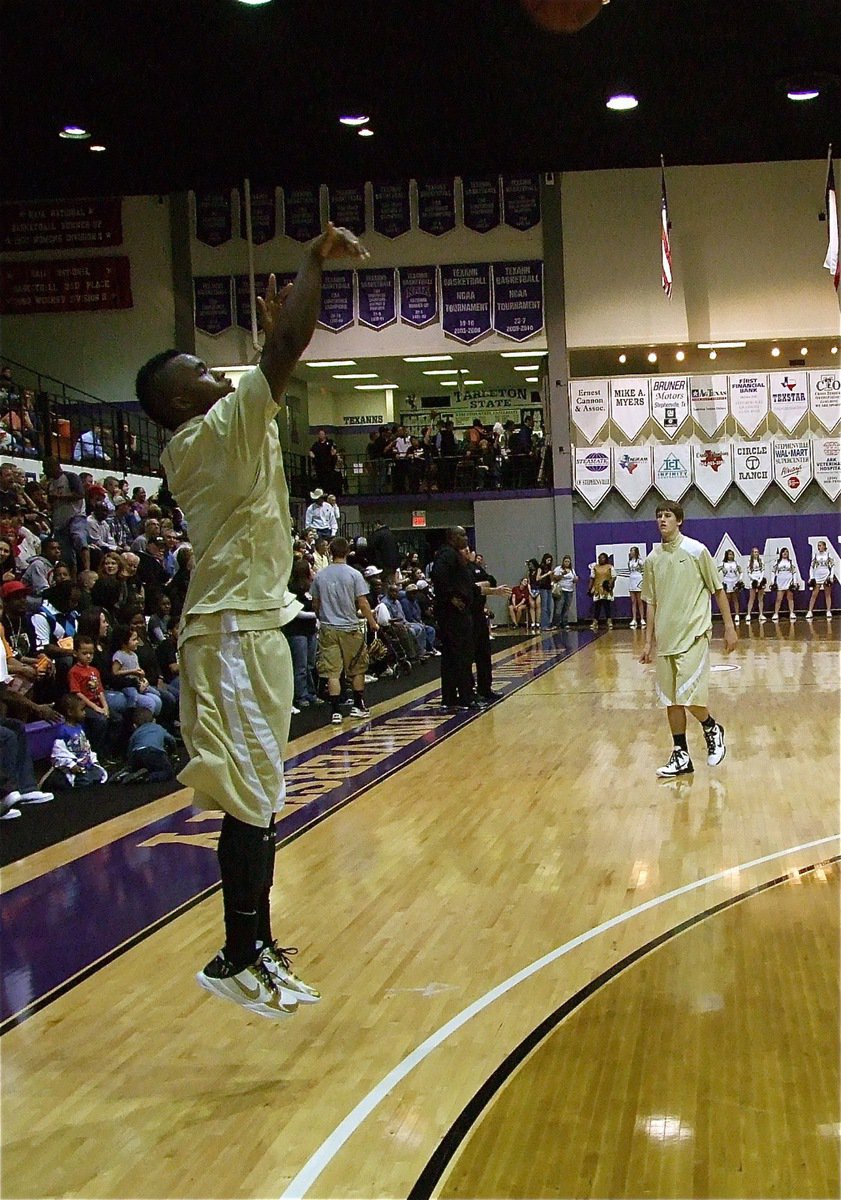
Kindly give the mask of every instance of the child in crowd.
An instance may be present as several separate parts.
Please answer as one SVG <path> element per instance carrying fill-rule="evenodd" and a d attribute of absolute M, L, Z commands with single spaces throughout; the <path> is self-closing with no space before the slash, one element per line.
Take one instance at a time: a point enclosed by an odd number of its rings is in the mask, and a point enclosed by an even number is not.
<path fill-rule="evenodd" d="M 176 742 L 173 736 L 154 720 L 152 713 L 148 709 L 136 708 L 134 715 L 135 728 L 129 741 L 126 761 L 129 772 L 143 771 L 147 782 L 169 781 L 176 776 L 170 756 L 176 751 Z"/>
<path fill-rule="evenodd" d="M 154 614 L 150 617 L 147 628 L 148 640 L 155 646 L 165 641 L 171 621 L 172 607 L 172 601 L 166 593 L 161 593 L 157 599 Z"/>
<path fill-rule="evenodd" d="M 552 590 L 553 602 L 553 626 L 569 630 L 569 612 L 571 607 L 575 586 L 578 581 L 570 555 L 565 555 L 562 559 L 561 564 L 554 569 Z"/>
<path fill-rule="evenodd" d="M 140 666 L 137 654 L 138 640 L 137 633 L 128 625 L 117 626 L 114 632 L 112 660 L 112 674 L 116 685 L 127 697 L 129 706 L 133 708 L 145 708 L 151 711 L 154 718 L 160 713 L 162 705 L 161 698 L 150 686 L 143 671 Z"/>
<path fill-rule="evenodd" d="M 632 546 L 628 558 L 628 570 L 629 592 L 631 604 L 631 614 L 630 629 L 646 628 L 646 623 L 641 595 L 644 558 L 640 556 L 639 546 Z"/>
<path fill-rule="evenodd" d="M 518 586 L 513 587 L 508 607 L 510 623 L 516 628 L 520 627 L 522 621 L 527 629 L 529 625 L 530 601 L 528 576 L 524 576 Z"/>
<path fill-rule="evenodd" d="M 119 726 L 120 718 L 112 719 L 103 683 L 98 669 L 92 665 L 96 647 L 91 636 L 76 633 L 73 640 L 74 652 L 74 665 L 68 672 L 67 685 L 70 692 L 79 698 L 82 704 L 84 725 L 93 746 L 99 752 L 105 749 L 109 731 L 115 723 Z"/>
<path fill-rule="evenodd" d="M 790 621 L 796 621 L 796 615 L 794 609 L 794 592 L 798 583 L 794 565 L 791 560 L 789 550 L 783 546 L 779 553 L 778 558 L 773 570 L 773 580 L 776 591 L 775 609 L 771 619 L 774 623 L 779 621 L 779 614 L 784 595 L 788 598 L 789 617 Z"/>
<path fill-rule="evenodd" d="M 736 562 L 734 549 L 728 549 L 725 553 L 720 569 L 720 574 L 723 587 L 733 614 L 734 624 L 739 625 L 740 621 L 738 596 L 742 583 L 742 573 L 741 566 Z"/>
<path fill-rule="evenodd" d="M 59 787 L 79 787 L 105 783 L 108 777 L 104 768 L 99 764 L 97 756 L 90 744 L 84 730 L 83 723 L 86 709 L 81 696 L 77 693 L 69 693 L 60 699 L 58 706 L 65 720 L 58 726 L 51 753 L 53 772 Z"/>
<path fill-rule="evenodd" d="M 825 596 L 826 618 L 830 620 L 832 616 L 831 605 L 831 588 L 833 580 L 835 567 L 835 560 L 829 551 L 825 540 L 819 540 L 815 554 L 812 560 L 810 584 L 812 591 L 806 615 L 807 620 L 813 620 L 813 611 L 819 594 L 823 592 Z"/>
<path fill-rule="evenodd" d="M 746 615 L 746 621 L 749 622 L 752 618 L 752 612 L 755 602 L 758 612 L 759 623 L 763 623 L 767 620 L 764 615 L 764 594 L 767 583 L 763 558 L 760 553 L 758 547 L 753 547 L 750 554 L 747 570 L 750 589 L 748 599 Z"/>

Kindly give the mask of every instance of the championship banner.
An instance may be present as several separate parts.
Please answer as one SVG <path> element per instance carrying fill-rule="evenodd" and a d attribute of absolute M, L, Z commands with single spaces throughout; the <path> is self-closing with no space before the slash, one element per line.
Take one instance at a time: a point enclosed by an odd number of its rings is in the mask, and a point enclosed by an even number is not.
<path fill-rule="evenodd" d="M 731 413 L 747 437 L 752 437 L 768 415 L 768 398 L 767 375 L 729 375 L 730 403 Z"/>
<path fill-rule="evenodd" d="M 251 210 L 252 240 L 254 245 L 262 245 L 274 239 L 277 233 L 276 204 L 276 189 L 273 187 L 251 188 Z M 240 237 L 245 239 L 247 235 L 246 226 L 245 197 L 241 193 L 240 202 Z"/>
<path fill-rule="evenodd" d="M 233 215 L 232 196 L 230 190 L 218 192 L 195 192 L 195 235 L 197 240 L 211 247 L 217 247 L 232 239 Z"/>
<path fill-rule="evenodd" d="M 34 262 L 6 262 L 0 265 L 0 313 L 7 315 L 20 315 L 79 312 L 125 309 L 133 306 L 129 258 L 124 256 L 99 256 L 87 258 Z"/>
<path fill-rule="evenodd" d="M 410 203 L 410 194 L 408 181 L 394 184 L 373 184 L 373 231 L 385 237 L 394 239 L 408 232 L 411 226 Z"/>
<path fill-rule="evenodd" d="M 689 380 L 685 377 L 656 377 L 651 380 L 651 414 L 654 421 L 668 437 L 674 438 L 689 416 L 690 403 L 689 392 Z"/>
<path fill-rule="evenodd" d="M 58 250 L 112 247 L 122 245 L 121 197 L 88 200 L 63 199 L 41 202 L 9 202 L 0 204 L 0 252 L 34 252 Z"/>
<path fill-rule="evenodd" d="M 690 409 L 692 418 L 708 437 L 713 437 L 727 418 L 729 411 L 727 381 L 727 375 L 693 377 L 690 381 Z"/>
<path fill-rule="evenodd" d="M 652 483 L 652 446 L 647 445 L 636 448 L 613 447 L 613 486 L 635 510 L 651 489 Z"/>
<path fill-rule="evenodd" d="M 463 210 L 463 221 L 466 228 L 478 233 L 486 233 L 498 227 L 500 223 L 499 176 L 467 177 L 462 179 Z"/>
<path fill-rule="evenodd" d="M 610 418 L 624 436 L 631 440 L 637 437 L 650 418 L 650 402 L 649 379 L 645 377 L 620 377 L 610 381 Z"/>
<path fill-rule="evenodd" d="M 421 267 L 400 267 L 398 272 L 400 292 L 400 313 L 401 321 L 416 328 L 421 328 L 438 320 L 439 313 L 436 266 L 423 266 Z"/>
<path fill-rule="evenodd" d="M 442 307 L 442 327 L 446 335 L 468 346 L 491 332 L 491 268 L 489 263 L 444 265 L 440 267 Z"/>
<path fill-rule="evenodd" d="M 249 275 L 234 275 L 235 317 L 236 325 L 250 332 L 252 328 L 251 317 L 250 286 Z M 265 296 L 269 278 L 268 273 L 255 274 L 255 287 L 257 296 Z M 282 286 L 278 279 L 278 290 Z"/>
<path fill-rule="evenodd" d="M 504 177 L 502 182 L 503 200 L 503 218 L 506 225 L 520 231 L 526 231 L 538 225 L 541 219 L 539 176 Z"/>
<path fill-rule="evenodd" d="M 814 478 L 821 488 L 831 501 L 836 501 L 841 493 L 841 442 L 838 438 L 824 439 L 819 438 L 813 440 L 813 454 Z"/>
<path fill-rule="evenodd" d="M 591 443 L 605 426 L 609 415 L 609 380 L 579 380 L 569 382 L 570 414 L 572 423 Z"/>
<path fill-rule="evenodd" d="M 496 332 L 515 341 L 524 341 L 541 331 L 544 325 L 543 308 L 543 263 L 539 260 L 493 264 L 493 327 Z"/>
<path fill-rule="evenodd" d="M 769 377 L 770 410 L 785 431 L 792 433 L 806 415 L 809 409 L 806 371 L 773 372 Z"/>
<path fill-rule="evenodd" d="M 585 500 L 592 509 L 596 509 L 611 489 L 611 460 L 607 450 L 575 448 L 573 481 L 575 489 Z"/>
<path fill-rule="evenodd" d="M 363 186 L 330 188 L 328 195 L 328 208 L 330 220 L 337 226 L 349 229 L 354 235 L 359 236 L 365 231 L 365 197 L 364 184 Z"/>
<path fill-rule="evenodd" d="M 692 459 L 694 483 L 699 492 L 715 507 L 720 501 L 733 481 L 733 468 L 732 447 L 729 442 L 708 446 L 692 444 Z"/>
<path fill-rule="evenodd" d="M 767 489 L 773 476 L 773 468 L 772 445 L 770 441 L 758 441 L 751 443 L 735 443 L 733 447 L 734 463 L 734 476 L 736 484 L 752 505 L 755 505 Z"/>
<path fill-rule="evenodd" d="M 211 336 L 219 336 L 233 325 L 233 315 L 231 295 L 231 277 L 227 275 L 194 277 L 194 322 L 197 329 Z"/>
<path fill-rule="evenodd" d="M 841 419 L 841 374 L 838 370 L 826 369 L 809 371 L 809 390 L 811 411 L 824 429 L 829 433 L 835 430 Z"/>
<path fill-rule="evenodd" d="M 284 218 L 284 235 L 300 243 L 309 242 L 321 233 L 320 187 L 316 185 L 285 188 L 282 194 Z"/>
<path fill-rule="evenodd" d="M 796 502 L 805 491 L 813 477 L 811 447 L 810 440 L 775 440 L 773 444 L 773 468 L 775 481 L 792 501 Z"/>
<path fill-rule="evenodd" d="M 416 180 L 418 205 L 418 228 L 429 235 L 440 236 L 453 230 L 456 223 L 455 182 L 453 178 L 447 179 L 422 179 Z"/>
<path fill-rule="evenodd" d="M 372 329 L 380 330 L 396 322 L 396 277 L 394 268 L 360 269 L 356 271 L 358 291 L 358 319 L 360 324 Z"/>
<path fill-rule="evenodd" d="M 654 487 L 665 500 L 680 501 L 692 484 L 692 446 L 687 443 L 672 446 L 656 444 L 653 446 L 654 476 Z"/>
<path fill-rule="evenodd" d="M 322 272 L 322 287 L 321 310 L 318 321 L 320 327 L 337 333 L 351 326 L 354 319 L 353 290 L 353 270 L 332 270 Z"/>

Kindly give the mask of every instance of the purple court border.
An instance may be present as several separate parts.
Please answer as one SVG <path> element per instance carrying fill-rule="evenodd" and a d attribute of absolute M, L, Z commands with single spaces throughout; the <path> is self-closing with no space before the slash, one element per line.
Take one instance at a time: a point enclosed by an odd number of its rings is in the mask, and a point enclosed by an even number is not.
<path fill-rule="evenodd" d="M 217 832 L 212 818 L 196 820 L 200 810 L 187 806 L 172 814 L 9 891 L 0 898 L 0 932 L 3 970 L 0 982 L 0 1033 L 7 1032 L 173 919 L 220 888 L 217 859 L 200 840 Z M 368 768 L 351 775 L 317 798 L 293 807 L 294 795 L 277 825 L 277 844 L 287 844 L 474 720 L 482 713 L 463 712 L 452 714 L 433 729 L 419 730 L 418 735 Z M 495 669 L 527 662 L 530 654 L 557 651 L 550 659 L 535 664 L 526 678 L 498 684 L 505 699 L 597 640 L 590 631 L 551 632 L 494 660 Z M 286 772 L 337 751 L 399 719 L 441 713 L 440 706 L 432 703 L 441 693 L 435 690 L 286 760 Z M 194 836 L 196 843 L 183 840 L 150 846 L 141 844 L 167 835 Z"/>

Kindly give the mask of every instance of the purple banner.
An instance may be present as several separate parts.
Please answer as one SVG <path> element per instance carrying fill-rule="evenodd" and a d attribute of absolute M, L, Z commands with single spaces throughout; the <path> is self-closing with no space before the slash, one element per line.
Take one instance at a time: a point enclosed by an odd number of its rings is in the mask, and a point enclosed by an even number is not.
<path fill-rule="evenodd" d="M 442 322 L 444 333 L 464 344 L 471 344 L 491 331 L 491 287 L 490 282 L 491 268 L 489 263 L 445 265 L 440 266 L 442 306 Z"/>
<path fill-rule="evenodd" d="M 287 237 L 302 243 L 308 242 L 319 235 L 321 231 L 320 200 L 320 190 L 317 185 L 284 189 L 283 197 L 284 203 L 284 232 Z"/>
<path fill-rule="evenodd" d="M 358 236 L 364 232 L 365 226 L 365 195 L 364 186 L 331 188 L 329 192 L 328 200 L 330 219 L 335 225 L 349 229 L 354 234 Z"/>
<path fill-rule="evenodd" d="M 418 205 L 418 227 L 424 232 L 432 235 L 439 236 L 451 231 L 455 228 L 456 219 L 455 196 L 455 184 L 453 179 L 418 179 L 417 183 Z"/>
<path fill-rule="evenodd" d="M 408 182 L 392 184 L 373 184 L 373 228 L 375 232 L 388 238 L 396 238 L 408 232 L 411 225 L 409 187 Z"/>
<path fill-rule="evenodd" d="M 212 336 L 216 336 L 224 332 L 232 326 L 233 320 L 231 293 L 231 277 L 227 275 L 199 277 L 194 279 L 194 307 L 196 328 Z"/>
<path fill-rule="evenodd" d="M 318 324 L 323 328 L 336 332 L 343 330 L 352 325 L 354 317 L 353 294 L 353 271 L 349 270 L 325 271 L 322 278 L 322 303 Z"/>
<path fill-rule="evenodd" d="M 277 233 L 276 210 L 276 189 L 272 187 L 251 189 L 251 207 L 252 241 L 256 245 L 264 244 L 274 239 Z M 240 235 L 244 240 L 247 236 L 246 227 L 245 197 L 240 193 Z"/>
<path fill-rule="evenodd" d="M 220 246 L 232 238 L 232 229 L 233 213 L 231 191 L 223 192 L 204 192 L 195 194 L 195 208 L 196 238 L 205 244 L 214 247 Z"/>
<path fill-rule="evenodd" d="M 520 231 L 525 231 L 536 226 L 541 220 L 539 181 L 538 176 L 519 176 L 515 177 L 503 177 L 503 208 L 505 224 Z"/>
<path fill-rule="evenodd" d="M 358 318 L 361 325 L 378 330 L 396 322 L 396 283 L 395 272 L 393 268 L 383 269 L 361 269 L 356 272 L 358 287 L 358 299 L 359 303 Z"/>
<path fill-rule="evenodd" d="M 235 313 L 237 326 L 249 331 L 251 330 L 251 311 L 249 278 L 247 274 L 234 276 Z M 255 284 L 257 296 L 264 296 L 268 285 L 268 273 L 255 274 Z M 260 326 L 258 307 L 258 327 Z"/>
<path fill-rule="evenodd" d="M 475 232 L 486 233 L 500 225 L 500 197 L 498 176 L 487 177 L 465 177 L 462 182 L 464 223 L 465 227 Z"/>
<path fill-rule="evenodd" d="M 493 327 L 495 331 L 515 341 L 524 341 L 543 329 L 543 262 L 538 260 L 493 264 L 494 295 L 493 310 Z"/>
<path fill-rule="evenodd" d="M 423 267 L 399 267 L 400 303 L 400 314 L 402 322 L 420 329 L 438 319 L 438 301 L 436 269 L 433 265 Z"/>

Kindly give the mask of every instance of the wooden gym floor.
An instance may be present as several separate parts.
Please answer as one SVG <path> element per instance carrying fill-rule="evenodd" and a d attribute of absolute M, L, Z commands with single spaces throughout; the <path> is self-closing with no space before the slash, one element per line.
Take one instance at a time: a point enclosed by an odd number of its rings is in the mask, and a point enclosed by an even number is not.
<path fill-rule="evenodd" d="M 3 869 L 2 1196 L 11 1197 L 371 1197 L 471 1196 L 827 1197 L 839 1192 L 839 622 L 816 622 L 743 627 L 738 653 L 727 660 L 714 640 L 711 710 L 726 727 L 729 754 L 719 768 L 708 768 L 698 727 L 689 729 L 696 774 L 667 783 L 653 776 L 671 749 L 664 716 L 652 703 L 652 669 L 639 666 L 640 633 L 544 635 L 498 655 L 494 677 L 507 698 L 479 717 L 442 717 L 427 689 L 375 709 L 372 723 L 314 733 L 290 746 L 290 804 L 281 826 L 274 896 L 275 929 L 282 944 L 301 947 L 296 966 L 325 996 L 285 1022 L 271 1023 L 201 993 L 192 975 L 218 948 L 222 920 L 214 851 L 218 818 L 193 812 L 183 791 Z"/>

